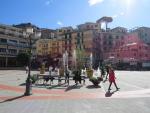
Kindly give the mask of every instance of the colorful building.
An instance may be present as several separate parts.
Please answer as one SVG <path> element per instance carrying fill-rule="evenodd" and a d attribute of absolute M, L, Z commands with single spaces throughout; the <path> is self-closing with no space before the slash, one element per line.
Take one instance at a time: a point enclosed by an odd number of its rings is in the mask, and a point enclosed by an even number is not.
<path fill-rule="evenodd" d="M 104 53 L 105 57 L 105 61 L 108 61 L 114 63 L 125 63 L 131 66 L 135 65 L 134 66 L 136 67 L 139 63 L 142 67 L 142 64 L 146 62 L 150 62 L 150 55 L 149 50 L 150 52 L 150 46 L 142 41 L 138 36 L 138 34 L 134 33 L 129 34 L 125 35 L 124 39 L 121 39 L 117 41 L 115 46 L 112 48 L 110 52 Z"/>

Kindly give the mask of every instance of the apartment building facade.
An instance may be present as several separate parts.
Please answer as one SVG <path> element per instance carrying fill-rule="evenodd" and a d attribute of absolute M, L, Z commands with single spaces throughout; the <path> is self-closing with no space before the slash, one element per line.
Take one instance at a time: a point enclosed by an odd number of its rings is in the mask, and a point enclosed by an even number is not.
<path fill-rule="evenodd" d="M 23 52 L 27 52 L 29 47 L 27 37 L 27 33 L 22 29 L 11 26 L 6 25 L 2 25 L 1 23 L 0 28 L 0 67 L 15 66 L 16 66 L 16 57 L 18 53 Z"/>

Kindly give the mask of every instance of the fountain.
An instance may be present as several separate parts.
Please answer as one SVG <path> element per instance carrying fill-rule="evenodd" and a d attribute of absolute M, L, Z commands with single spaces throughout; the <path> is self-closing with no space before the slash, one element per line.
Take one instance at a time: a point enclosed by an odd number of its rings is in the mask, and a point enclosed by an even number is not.
<path fill-rule="evenodd" d="M 93 57 L 92 59 L 93 56 L 91 52 L 89 60 L 89 67 L 86 71 L 87 73 L 87 75 L 89 79 L 93 77 L 93 73 L 92 64 Z"/>
<path fill-rule="evenodd" d="M 99 68 L 98 67 L 97 73 L 99 77 L 101 74 L 101 72 Z"/>
<path fill-rule="evenodd" d="M 91 52 L 90 57 L 90 67 L 92 70 L 93 62 L 93 54 Z"/>
<path fill-rule="evenodd" d="M 64 54 L 63 52 L 63 66 L 65 70 L 67 66 L 68 68 L 68 52 L 66 50 Z"/>
<path fill-rule="evenodd" d="M 77 67 L 77 63 L 76 65 L 77 61 L 76 63 L 77 58 L 76 54 L 76 50 L 74 50 L 73 53 L 73 65 L 76 70 Z"/>

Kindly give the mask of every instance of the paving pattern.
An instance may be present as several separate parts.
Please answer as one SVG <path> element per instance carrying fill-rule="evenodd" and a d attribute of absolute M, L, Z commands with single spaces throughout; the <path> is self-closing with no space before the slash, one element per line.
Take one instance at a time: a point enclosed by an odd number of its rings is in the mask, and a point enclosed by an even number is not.
<path fill-rule="evenodd" d="M 131 113 L 150 113 L 150 83 L 149 85 L 150 77 L 150 72 L 140 72 L 132 71 L 134 72 L 126 71 L 116 71 L 117 83 L 120 88 L 117 92 L 112 84 L 112 90 L 109 92 L 107 91 L 109 83 L 108 81 L 100 83 L 100 87 L 93 87 L 91 83 L 87 79 L 85 85 L 82 84 L 78 86 L 74 85 L 74 81 L 71 81 L 69 86 L 65 85 L 67 84 L 58 85 L 56 80 L 51 86 L 47 85 L 48 86 L 40 85 L 33 85 L 32 90 L 33 95 L 29 96 L 23 96 L 25 89 L 24 83 L 27 76 L 24 71 L 9 70 L 7 71 L 0 71 L 0 113 L 7 113 L 11 112 L 16 113 L 20 112 L 22 113 L 26 112 L 31 113 L 40 113 L 38 112 L 47 113 L 49 112 L 54 113 L 88 113 L 92 112 L 97 113 L 109 113 L 111 110 L 111 113 L 123 113 L 129 109 L 130 109 Z M 35 71 L 31 73 L 39 73 Z"/>

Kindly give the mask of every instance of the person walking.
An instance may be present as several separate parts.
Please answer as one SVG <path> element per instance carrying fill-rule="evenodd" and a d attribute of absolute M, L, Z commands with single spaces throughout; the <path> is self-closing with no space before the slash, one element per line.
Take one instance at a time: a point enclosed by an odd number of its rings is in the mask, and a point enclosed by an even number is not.
<path fill-rule="evenodd" d="M 120 88 L 119 89 L 115 81 L 116 77 L 115 79 L 115 74 L 113 68 L 111 66 L 109 69 L 109 82 L 110 82 L 108 90 L 109 92 L 111 90 L 111 86 L 113 82 L 116 88 L 116 90 L 119 90 Z"/>

